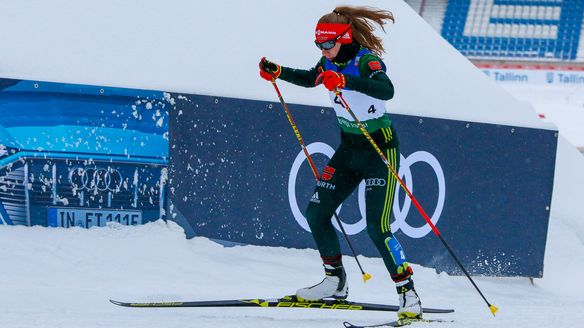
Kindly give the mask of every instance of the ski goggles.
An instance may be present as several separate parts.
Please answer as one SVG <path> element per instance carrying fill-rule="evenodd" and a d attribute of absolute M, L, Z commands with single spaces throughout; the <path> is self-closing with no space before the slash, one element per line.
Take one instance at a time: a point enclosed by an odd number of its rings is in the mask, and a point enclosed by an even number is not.
<path fill-rule="evenodd" d="M 336 44 L 336 39 L 332 40 L 326 41 L 325 42 L 319 43 L 316 41 L 315 40 L 315 45 L 321 50 L 329 50 L 333 48 Z"/>
<path fill-rule="evenodd" d="M 315 32 L 316 39 L 315 40 L 315 45 L 321 50 L 328 50 L 333 48 L 337 42 L 344 44 L 348 44 L 352 42 L 352 32 L 350 24 L 338 24 L 318 23 Z M 334 35 L 332 39 L 329 36 Z"/>

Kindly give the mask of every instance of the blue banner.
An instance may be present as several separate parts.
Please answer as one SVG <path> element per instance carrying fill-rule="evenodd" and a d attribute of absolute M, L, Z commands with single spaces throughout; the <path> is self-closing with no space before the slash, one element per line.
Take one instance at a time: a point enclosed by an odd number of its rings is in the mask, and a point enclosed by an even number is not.
<path fill-rule="evenodd" d="M 557 139 L 557 131 L 400 115 L 391 116 L 400 139 L 401 165 L 399 173 L 470 273 L 484 275 L 541 277 L 550 211 Z M 315 246 L 303 214 L 315 188 L 315 180 L 288 121 L 279 103 L 205 96 L 172 94 L 171 98 L 175 106 L 170 114 L 170 208 L 172 216 L 184 219 L 197 235 L 237 243 L 304 248 Z M 392 230 L 398 237 L 410 261 L 451 273 L 460 274 L 458 267 L 403 191 L 396 192 L 392 217 Z M 321 171 L 340 141 L 335 114 L 330 108 L 297 105 L 289 105 L 310 153 Z M 344 203 L 339 215 L 358 253 L 370 256 L 379 256 L 365 231 L 364 182 Z M 349 250 L 341 240 L 345 254 Z"/>
<path fill-rule="evenodd" d="M 63 227 L 78 226 L 86 227 L 103 225 L 109 222 L 118 222 L 122 224 L 137 224 L 165 217 L 167 199 L 166 185 L 168 154 L 168 95 L 162 92 L 48 82 L 0 79 L 0 201 L 0 224 L 59 226 Z M 60 214 L 65 220 L 56 221 Z"/>

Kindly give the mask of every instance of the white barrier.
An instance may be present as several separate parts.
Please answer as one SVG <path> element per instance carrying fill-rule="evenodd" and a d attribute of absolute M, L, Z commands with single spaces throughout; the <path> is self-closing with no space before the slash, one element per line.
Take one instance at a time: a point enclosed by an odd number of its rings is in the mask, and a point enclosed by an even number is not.
<path fill-rule="evenodd" d="M 584 86 L 584 68 L 570 68 L 564 69 L 560 67 L 546 66 L 541 67 L 537 66 L 523 66 L 519 65 L 507 66 L 481 65 L 477 65 L 486 75 L 497 82 L 502 83 L 532 84 L 543 85 L 579 86 Z"/>

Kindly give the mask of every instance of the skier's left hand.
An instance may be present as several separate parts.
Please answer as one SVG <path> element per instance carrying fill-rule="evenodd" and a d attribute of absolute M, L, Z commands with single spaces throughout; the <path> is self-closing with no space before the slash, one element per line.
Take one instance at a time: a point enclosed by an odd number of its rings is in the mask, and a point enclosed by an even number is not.
<path fill-rule="evenodd" d="M 326 70 L 328 71 L 321 72 L 318 76 L 315 84 L 318 85 L 322 81 L 325 87 L 330 91 L 335 91 L 335 89 L 343 89 L 346 85 L 346 80 L 344 75 L 340 73 L 335 72 L 331 70 Z"/>

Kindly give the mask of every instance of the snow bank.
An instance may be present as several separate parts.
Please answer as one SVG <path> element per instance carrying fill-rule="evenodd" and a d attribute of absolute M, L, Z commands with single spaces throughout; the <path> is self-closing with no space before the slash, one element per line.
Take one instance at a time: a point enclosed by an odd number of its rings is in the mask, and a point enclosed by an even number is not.
<path fill-rule="evenodd" d="M 202 300 L 265 297 L 275 297 L 292 293 L 298 288 L 312 284 L 322 279 L 321 265 L 316 251 L 252 246 L 224 247 L 199 237 L 186 241 L 180 227 L 174 223 L 157 222 L 131 227 L 111 224 L 103 228 L 80 229 L 0 226 L 0 281 L 0 307 L 3 311 L 0 326 L 13 328 L 94 327 L 134 327 L 138 328 L 181 327 L 280 327 L 287 328 L 308 327 L 339 328 L 344 319 L 365 324 L 389 320 L 394 314 L 286 309 L 131 309 L 117 307 L 107 302 L 110 298 L 128 301 Z M 457 312 L 446 317 L 456 321 L 443 327 L 548 327 L 551 313 L 566 313 L 553 319 L 558 327 L 573 325 L 584 320 L 584 288 L 575 282 L 583 273 L 584 254 L 581 241 L 576 238 L 570 226 L 554 221 L 550 227 L 551 241 L 545 277 L 532 286 L 526 279 L 476 278 L 478 284 L 489 300 L 501 308 L 500 314 L 493 320 L 484 302 L 464 277 L 451 277 L 445 274 L 437 274 L 431 269 L 414 266 L 416 285 L 425 307 L 454 307 Z M 364 269 L 374 277 L 364 286 L 358 267 L 352 259 L 346 258 L 352 300 L 397 304 L 395 290 L 381 259 L 360 257 Z M 561 252 L 568 247 L 572 253 Z"/>

